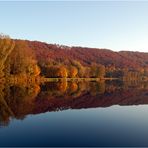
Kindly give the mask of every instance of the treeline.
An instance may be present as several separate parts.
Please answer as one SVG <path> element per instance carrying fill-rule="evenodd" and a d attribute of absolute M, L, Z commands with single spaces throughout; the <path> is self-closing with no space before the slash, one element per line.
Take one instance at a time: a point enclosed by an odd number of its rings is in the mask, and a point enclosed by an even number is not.
<path fill-rule="evenodd" d="M 84 55 L 84 48 L 80 48 L 82 50 L 78 50 L 79 48 L 70 48 L 66 46 L 50 45 L 43 43 L 37 44 L 37 46 L 34 46 L 34 42 L 32 42 L 32 46 L 30 41 L 22 40 L 15 40 L 6 35 L 1 34 L 0 37 L 0 79 L 5 78 L 18 78 L 23 79 L 40 77 L 51 78 L 108 78 L 120 78 L 124 80 L 147 80 L 148 76 L 148 66 L 136 67 L 138 68 L 132 67 L 128 67 L 124 66 L 122 67 L 116 66 L 119 64 L 113 64 L 113 62 L 117 60 L 112 58 L 112 62 L 107 61 L 107 59 L 97 57 L 99 62 L 95 62 L 91 57 L 89 61 L 87 51 Z M 102 64 L 101 59 L 102 61 L 106 60 L 106 64 Z M 106 55 L 112 51 L 105 51 Z M 70 58 L 70 53 L 73 53 L 72 57 Z M 61 57 L 56 56 L 60 53 Z M 74 54 L 73 50 L 78 52 Z M 40 48 L 40 56 L 38 55 Z M 91 53 L 94 53 L 93 48 Z M 46 58 L 45 53 L 48 53 Z M 69 55 L 64 57 L 65 54 Z M 50 53 L 51 57 L 48 57 Z M 84 62 L 85 58 L 87 60 Z M 102 53 L 100 53 L 102 56 L 103 57 Z M 125 57 L 125 52 L 124 55 Z M 82 61 L 83 58 L 83 63 Z"/>
<path fill-rule="evenodd" d="M 144 80 L 148 80 L 148 67 L 143 67 L 135 69 L 131 68 L 121 68 L 117 67 L 113 64 L 110 64 L 106 66 L 101 64 L 93 63 L 92 62 L 89 66 L 83 65 L 78 61 L 73 60 L 58 62 L 52 60 L 46 63 L 39 63 L 41 70 L 41 75 L 46 77 L 55 78 L 67 78 L 65 77 L 72 78 L 103 78 L 101 79 L 108 78 L 117 78 L 125 81 Z"/>
<path fill-rule="evenodd" d="M 143 67 L 135 69 L 136 68 L 127 68 L 129 67 L 125 68 L 118 68 L 114 66 L 116 65 L 110 65 L 106 67 L 106 77 L 110 77 L 111 79 L 111 77 L 115 78 L 119 78 L 125 81 L 129 81 L 133 80 L 131 81 L 140 80 L 147 80 L 148 76 L 148 67 Z"/>
<path fill-rule="evenodd" d="M 79 61 L 71 60 L 70 59 L 70 64 L 63 63 L 59 63 L 54 61 L 50 61 L 49 63 L 42 63 L 40 64 L 41 70 L 41 75 L 46 76 L 44 77 L 55 78 L 67 78 L 65 77 L 72 78 L 103 78 L 105 75 L 105 66 L 100 64 L 92 64 L 89 66 L 83 66 Z"/>

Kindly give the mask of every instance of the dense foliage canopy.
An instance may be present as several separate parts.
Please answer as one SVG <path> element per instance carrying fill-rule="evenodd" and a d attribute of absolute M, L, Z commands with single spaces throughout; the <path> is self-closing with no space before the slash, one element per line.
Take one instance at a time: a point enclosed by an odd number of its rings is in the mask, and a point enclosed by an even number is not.
<path fill-rule="evenodd" d="M 125 51 L 123 52 L 114 52 L 110 50 L 104 49 L 85 48 L 79 47 L 74 47 L 62 46 L 54 44 L 49 44 L 41 42 L 36 41 L 18 40 L 11 39 L 9 36 L 1 34 L 0 37 L 0 78 L 9 77 L 35 77 L 40 76 L 49 78 L 68 78 L 66 77 L 73 78 L 97 78 L 112 77 L 117 78 L 121 77 L 127 80 L 128 79 L 132 80 L 137 79 L 145 79 L 148 75 L 148 53 L 132 52 Z"/>

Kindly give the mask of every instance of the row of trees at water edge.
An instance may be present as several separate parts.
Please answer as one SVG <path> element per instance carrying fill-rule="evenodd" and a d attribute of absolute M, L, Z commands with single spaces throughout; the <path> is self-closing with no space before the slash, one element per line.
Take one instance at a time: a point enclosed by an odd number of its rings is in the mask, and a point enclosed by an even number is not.
<path fill-rule="evenodd" d="M 106 77 L 113 78 L 111 77 L 116 78 L 123 78 L 121 79 L 126 81 L 137 80 L 147 80 L 148 78 L 148 67 L 140 67 L 135 69 L 126 67 L 127 68 L 119 68 L 115 67 L 115 65 L 110 66 L 112 65 L 106 67 Z"/>
<path fill-rule="evenodd" d="M 41 69 L 41 75 L 46 77 L 53 78 L 67 78 L 65 77 L 72 78 L 103 78 L 105 75 L 105 66 L 100 64 L 90 64 L 92 65 L 85 67 L 87 66 L 83 66 L 80 62 L 76 61 L 72 61 L 72 63 L 73 64 L 67 65 L 63 63 L 59 63 L 53 64 L 53 63 L 48 64 L 40 65 Z"/>
<path fill-rule="evenodd" d="M 119 68 L 114 65 L 115 64 L 104 65 L 95 63 L 91 63 L 89 66 L 83 65 L 78 61 L 72 60 L 67 64 L 66 62 L 60 62 L 52 61 L 52 60 L 47 63 L 39 63 L 41 70 L 41 75 L 46 77 L 55 78 L 53 77 L 60 78 L 67 78 L 65 77 L 72 78 L 120 78 L 120 79 L 128 81 L 133 80 L 147 80 L 148 78 L 148 67 L 143 67 L 135 69 L 129 68 Z"/>
<path fill-rule="evenodd" d="M 15 76 L 15 78 L 22 78 L 20 79 L 29 78 L 43 77 L 50 78 L 105 78 L 103 77 L 110 78 L 121 78 L 124 80 L 135 80 L 140 79 L 140 80 L 148 78 L 148 67 L 146 66 L 141 67 L 137 68 L 123 67 L 125 68 L 118 67 L 114 64 L 111 63 L 105 64 L 98 63 L 94 62 L 90 59 L 89 63 L 85 64 L 79 60 L 75 58 L 69 59 L 65 57 L 65 58 L 61 56 L 61 59 L 57 58 L 58 59 L 48 58 L 41 58 L 43 59 L 38 58 L 37 51 L 34 49 L 32 49 L 29 42 L 25 40 L 15 40 L 10 38 L 9 36 L 1 34 L 0 37 L 0 79 L 5 78 L 10 78 Z M 67 47 L 63 47 L 60 49 L 66 48 L 67 52 L 68 54 L 68 51 L 73 49 L 67 49 Z M 55 52 L 56 52 L 57 49 L 51 49 Z M 40 48 L 40 45 L 35 48 Z M 48 51 L 51 53 L 52 55 L 52 51 Z M 41 48 L 40 50 L 45 50 Z M 44 48 L 46 49 L 46 45 Z M 79 55 L 81 54 L 80 52 Z"/>

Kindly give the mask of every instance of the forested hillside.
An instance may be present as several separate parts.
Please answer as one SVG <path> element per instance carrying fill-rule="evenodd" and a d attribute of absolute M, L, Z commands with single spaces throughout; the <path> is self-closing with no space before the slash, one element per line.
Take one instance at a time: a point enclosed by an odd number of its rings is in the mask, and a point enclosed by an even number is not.
<path fill-rule="evenodd" d="M 127 51 L 117 52 L 105 49 L 88 48 L 78 47 L 71 47 L 54 44 L 49 44 L 41 42 L 36 41 L 20 40 L 12 39 L 8 36 L 0 35 L 0 78 L 7 77 L 7 78 L 14 77 L 25 78 L 27 79 L 31 77 L 36 77 L 57 78 L 105 78 L 103 77 L 121 78 L 133 80 L 138 79 L 148 79 L 148 53 L 132 52 Z"/>
<path fill-rule="evenodd" d="M 48 62 L 49 59 L 52 59 L 56 61 L 57 62 L 71 60 L 71 59 L 79 61 L 83 64 L 86 65 L 88 65 L 94 62 L 95 63 L 104 64 L 102 65 L 108 66 L 109 64 L 113 64 L 117 67 L 122 68 L 126 67 L 131 68 L 136 68 L 148 66 L 148 53 L 137 52 L 133 52 L 127 51 L 116 52 L 106 49 L 102 49 L 77 47 L 73 47 L 61 46 L 54 44 L 49 44 L 41 42 L 35 41 L 28 41 L 26 42 L 30 45 L 28 46 L 35 51 L 38 59 L 40 61 L 43 59 Z"/>

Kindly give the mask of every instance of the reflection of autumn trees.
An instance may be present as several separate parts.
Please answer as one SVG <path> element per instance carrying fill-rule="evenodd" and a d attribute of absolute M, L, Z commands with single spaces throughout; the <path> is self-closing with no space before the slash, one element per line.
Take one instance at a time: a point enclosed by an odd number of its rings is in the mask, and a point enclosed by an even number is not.
<path fill-rule="evenodd" d="M 95 82 L 72 82 L 62 81 L 57 83 L 55 82 L 51 82 L 46 84 L 46 87 L 44 84 L 43 89 L 43 91 L 47 92 L 46 93 L 46 94 L 58 96 L 62 96 L 65 95 L 65 97 L 75 97 L 73 98 L 77 97 L 86 92 L 90 92 L 91 94 L 95 93 L 93 94 L 103 94 L 105 91 L 105 81 Z"/>
<path fill-rule="evenodd" d="M 75 95 L 76 91 L 77 93 L 78 88 L 78 84 L 75 82 L 70 82 L 68 86 L 68 94 L 73 95 Z"/>
<path fill-rule="evenodd" d="M 64 81 L 57 83 L 57 89 L 61 92 L 63 93 L 66 92 L 67 88 L 67 83 L 69 82 L 65 81 Z"/>
<path fill-rule="evenodd" d="M 25 115 L 31 112 L 33 112 L 32 111 L 34 107 L 34 102 L 36 97 L 40 91 L 40 87 L 36 84 L 33 84 L 27 87 L 19 86 L 4 85 L 6 86 L 2 89 L 2 85 L 0 88 L 0 118 L 1 116 L 0 122 L 6 124 L 4 123 L 8 123 L 10 119 L 10 117 L 13 117 L 21 119 L 25 117 Z"/>
<path fill-rule="evenodd" d="M 8 124 L 10 119 L 8 118 L 11 116 L 13 116 L 13 113 L 10 108 L 5 99 L 4 88 L 4 84 L 1 84 L 0 87 L 0 124 L 5 125 L 7 125 Z"/>
<path fill-rule="evenodd" d="M 111 93 L 112 93 L 118 90 L 122 89 L 122 86 L 124 89 L 123 81 L 106 81 L 106 92 Z M 127 85 L 127 87 L 128 87 L 128 86 Z"/>
<path fill-rule="evenodd" d="M 148 85 L 145 81 L 144 83 L 138 82 L 124 83 L 126 82 L 118 81 L 119 82 L 112 81 L 86 82 L 72 82 L 62 81 L 57 83 L 55 82 L 49 82 L 45 84 L 40 87 L 38 84 L 34 83 L 26 85 L 18 84 L 17 85 L 1 84 L 0 91 L 0 121 L 1 125 L 7 125 L 11 118 L 23 119 L 26 115 L 31 114 L 35 114 L 50 111 L 54 111 L 63 110 L 71 108 L 77 109 L 81 108 L 100 107 L 105 107 L 117 104 L 121 105 L 138 104 L 148 103 L 147 98 Z"/>
<path fill-rule="evenodd" d="M 90 83 L 91 86 L 90 87 L 90 92 L 92 95 L 103 94 L 105 93 L 105 81 L 98 81 L 100 82 Z"/>
<path fill-rule="evenodd" d="M 10 98 L 14 101 L 10 102 L 12 107 L 12 109 L 14 113 L 17 118 L 23 118 L 26 114 L 27 113 L 31 112 L 32 111 L 34 107 L 34 103 L 35 99 L 38 94 L 40 90 L 40 87 L 37 85 L 36 84 L 26 87 L 13 86 L 10 88 L 11 92 L 12 95 L 13 93 L 13 98 Z"/>

